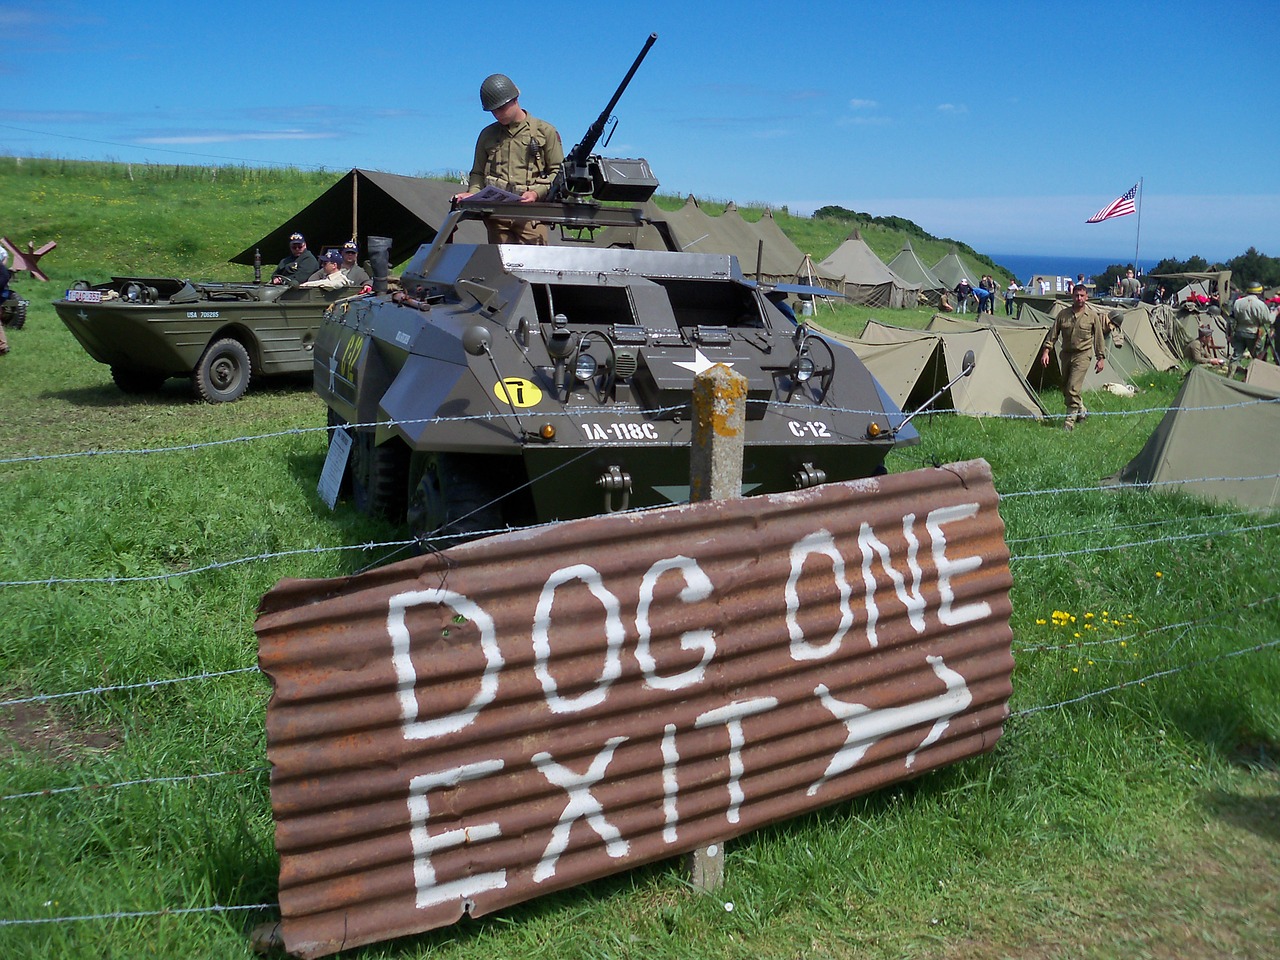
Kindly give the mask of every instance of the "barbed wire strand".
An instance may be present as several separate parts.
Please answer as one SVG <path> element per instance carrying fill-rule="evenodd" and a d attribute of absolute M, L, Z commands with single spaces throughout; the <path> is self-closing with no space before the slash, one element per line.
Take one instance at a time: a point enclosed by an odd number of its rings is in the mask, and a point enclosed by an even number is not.
<path fill-rule="evenodd" d="M 332 426 L 299 427 L 285 430 L 163 447 L 76 451 L 56 454 L 35 454 L 0 459 L 0 465 L 52 461 L 80 458 L 128 455 L 145 455 L 191 451 L 235 444 L 329 432 L 339 429 L 368 429 L 441 423 L 509 421 L 511 413 L 499 411 L 477 415 L 384 420 Z M 1210 412 L 1270 404 L 1280 404 L 1278 399 L 1255 399 L 1215 405 L 1147 408 L 1117 411 L 1089 411 L 1089 417 L 1134 417 L 1177 410 L 1184 413 Z M 578 408 L 571 411 L 538 411 L 537 418 L 581 418 L 585 416 L 631 414 L 652 418 L 686 410 L 686 404 L 655 408 L 620 410 L 616 407 Z M 979 419 L 1040 421 L 1065 419 L 1068 414 L 1016 414 L 997 411 L 963 411 L 956 408 L 937 408 L 919 412 L 934 414 L 954 414 Z M 823 406 L 821 410 L 834 414 L 884 415 L 884 410 Z M 749 399 L 748 404 L 776 404 L 775 400 Z"/>
<path fill-rule="evenodd" d="M 170 580 L 245 564 L 303 555 L 320 555 L 326 553 L 429 546 L 435 542 L 453 541 L 454 536 L 436 531 L 429 535 L 407 539 L 349 545 L 323 546 L 271 552 L 230 559 L 183 570 L 148 575 L 69 578 L 65 577 L 45 577 L 37 579 L 0 581 L 0 588 L 66 585 L 113 585 Z M 1266 530 L 1280 526 L 1280 521 L 1219 530 L 1167 536 L 1141 541 L 1041 554 L 1011 556 L 1011 561 L 1040 560 L 1193 539 L 1208 536 L 1221 536 Z M 1251 480 L 1280 478 L 1279 473 L 1261 476 L 1196 478 L 1130 487 L 1083 487 L 1025 491 L 999 494 L 1001 500 L 1036 495 L 1053 495 L 1065 493 L 1122 493 L 1157 485 L 1198 483 L 1214 480 Z M 543 521 L 533 524 L 508 526 L 468 532 L 469 538 L 536 529 L 547 525 L 552 521 Z M 658 507 L 638 507 L 624 512 L 644 512 Z M 477 512 L 500 501 L 500 497 L 471 512 Z M 1038 539 L 1055 536 L 1080 535 L 1076 533 L 1048 534 Z M 1124 528 L 1104 527 L 1089 532 L 1102 532 Z M 1176 522 L 1181 518 L 1171 518 L 1168 522 Z M 586 451 L 580 456 L 588 456 L 592 451 Z"/>
<path fill-rule="evenodd" d="M 1220 662 L 1248 654 L 1275 648 L 1280 646 L 1280 639 L 1263 642 L 1250 647 L 1195 661 L 1093 691 L 1055 703 L 1027 708 L 1010 714 L 1010 719 L 1021 718 L 1038 713 L 1063 707 L 1154 680 L 1178 674 L 1188 670 Z"/>
<path fill-rule="evenodd" d="M 166 916 L 177 916 L 206 913 L 279 910 L 279 903 L 265 903 L 245 905 L 226 905 L 216 904 L 204 907 L 170 908 L 142 911 L 119 911 L 111 913 L 39 918 L 9 919 L 0 919 L 0 927 L 57 923 L 65 923 L 128 919 L 152 918 Z"/>
<path fill-rule="evenodd" d="M 1153 627 L 1130 634 L 1094 640 L 1082 640 L 1060 644 L 1048 644 L 1015 648 L 1014 653 L 1019 655 L 1038 652 L 1053 651 L 1069 651 L 1084 648 L 1126 643 L 1140 640 L 1148 636 L 1176 629 L 1201 627 L 1211 623 L 1218 624 L 1221 620 L 1224 614 L 1216 612 L 1196 619 Z M 1267 597 L 1234 606 L 1230 613 L 1240 613 L 1253 608 L 1280 601 L 1280 594 L 1274 594 Z"/>
<path fill-rule="evenodd" d="M 1280 646 L 1280 640 L 1273 640 L 1208 658 L 1204 658 L 1176 667 L 1151 673 L 1141 677 L 1115 684 L 1055 703 L 1022 709 L 1010 714 L 1009 721 L 1021 720 L 1049 710 L 1061 709 L 1074 704 L 1191 670 Z M 0 919 L 0 927 L 56 923 L 88 922 L 121 919 L 140 919 L 157 917 L 234 911 L 277 910 L 279 904 L 215 905 L 203 907 L 169 908 L 149 911 L 125 911 L 57 917 Z M 181 778 L 161 778 L 123 782 L 120 786 L 199 779 L 200 776 L 224 776 L 228 773 L 220 773 Z M 0 801 L 21 797 L 44 796 L 57 791 L 47 791 L 0 798 Z"/>
<path fill-rule="evenodd" d="M 81 792 L 105 791 L 143 785 L 189 782 L 269 772 L 271 768 L 264 766 L 184 775 L 144 778 L 98 784 L 83 784 L 44 789 L 0 796 L 0 802 Z"/>

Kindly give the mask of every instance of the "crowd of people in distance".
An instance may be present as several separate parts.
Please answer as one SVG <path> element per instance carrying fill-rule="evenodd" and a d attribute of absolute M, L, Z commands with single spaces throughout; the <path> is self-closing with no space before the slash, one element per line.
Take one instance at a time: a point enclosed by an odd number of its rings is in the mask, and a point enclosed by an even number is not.
<path fill-rule="evenodd" d="M 967 278 L 963 277 L 952 291 L 944 291 L 941 297 L 940 310 L 944 312 L 969 313 L 969 303 L 973 302 L 977 314 L 993 314 L 997 298 L 998 284 L 991 275 L 984 275 L 980 280 L 978 286 L 971 285 Z M 1006 312 L 1011 316 L 1013 311 L 1013 294 L 1018 289 L 1015 282 L 1010 283 L 1010 292 L 1006 292 Z"/>

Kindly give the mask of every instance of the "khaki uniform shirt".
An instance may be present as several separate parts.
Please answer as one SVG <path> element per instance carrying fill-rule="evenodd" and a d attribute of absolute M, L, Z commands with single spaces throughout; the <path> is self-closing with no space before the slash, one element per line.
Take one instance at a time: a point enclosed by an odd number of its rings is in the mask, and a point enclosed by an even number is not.
<path fill-rule="evenodd" d="M 1105 358 L 1104 337 L 1108 320 L 1098 311 L 1087 303 L 1077 316 L 1071 305 L 1062 310 L 1055 319 L 1044 345 L 1049 348 L 1061 335 L 1062 339 L 1061 349 L 1064 353 L 1071 354 L 1090 353 L 1095 359 Z"/>
<path fill-rule="evenodd" d="M 1194 364 L 1201 365 L 1214 365 L 1212 362 L 1213 359 L 1203 343 L 1198 339 L 1188 342 L 1184 348 L 1185 357 Z"/>
<path fill-rule="evenodd" d="M 540 201 L 546 199 L 551 184 L 564 158 L 560 136 L 552 125 L 527 114 L 523 121 L 506 127 L 496 122 L 484 128 L 478 137 L 473 164 L 469 177 L 467 192 L 477 192 L 488 185 L 519 194 L 531 189 L 536 192 Z"/>
<path fill-rule="evenodd" d="M 1269 326 L 1272 320 L 1272 314 L 1264 302 L 1257 295 L 1252 294 L 1238 298 L 1232 305 L 1231 310 L 1235 332 L 1245 336 L 1256 335 L 1259 328 Z"/>

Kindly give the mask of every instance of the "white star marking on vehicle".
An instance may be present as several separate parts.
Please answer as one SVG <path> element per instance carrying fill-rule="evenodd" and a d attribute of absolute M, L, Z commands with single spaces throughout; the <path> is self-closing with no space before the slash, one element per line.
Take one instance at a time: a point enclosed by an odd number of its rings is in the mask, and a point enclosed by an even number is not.
<path fill-rule="evenodd" d="M 709 359 L 703 354 L 699 348 L 695 347 L 695 359 L 690 362 L 673 361 L 675 366 L 690 370 L 696 375 L 700 374 L 716 364 L 724 361 L 713 361 Z M 735 366 L 731 361 L 723 364 L 728 367 Z"/>
<path fill-rule="evenodd" d="M 89 318 L 85 310 L 82 308 L 77 314 L 77 318 L 82 320 L 84 322 L 88 322 Z"/>

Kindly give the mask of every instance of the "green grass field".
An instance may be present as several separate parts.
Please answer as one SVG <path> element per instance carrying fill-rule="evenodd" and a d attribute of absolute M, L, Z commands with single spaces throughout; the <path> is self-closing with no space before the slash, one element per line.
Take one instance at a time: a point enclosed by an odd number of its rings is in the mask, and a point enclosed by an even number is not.
<path fill-rule="evenodd" d="M 982 958 L 1275 957 L 1280 950 L 1280 651 L 1279 518 L 1167 494 L 1101 491 L 1096 484 L 1137 453 L 1181 383 L 1175 372 L 1145 378 L 1136 397 L 1089 396 L 1092 417 L 1072 434 L 1030 421 L 921 416 L 922 443 L 891 455 L 892 471 L 982 456 L 992 464 L 1013 560 L 1014 693 L 1005 734 L 993 754 L 756 832 L 728 845 L 725 887 L 712 897 L 689 889 L 676 862 L 664 862 L 432 933 L 351 952 L 361 958 Z M 277 871 L 265 762 L 266 679 L 256 672 L 256 604 L 280 578 L 343 575 L 389 557 L 393 549 L 339 549 L 402 539 L 403 531 L 362 517 L 346 502 L 330 513 L 315 494 L 325 450 L 325 410 L 303 380 L 255 386 L 236 404 L 199 405 L 179 381 L 154 398 L 125 397 L 61 326 L 48 302 L 74 279 L 133 273 L 244 279 L 224 258 L 304 205 L 337 176 L 243 170 L 103 168 L 0 158 L 0 231 L 17 242 L 59 240 L 44 264 L 53 282 L 16 281 L 33 308 L 0 364 L 0 910 L 0 957 L 252 957 L 247 931 L 275 918 Z M 929 314 L 844 307 L 818 321 L 854 333 L 871 317 L 922 326 Z"/>

